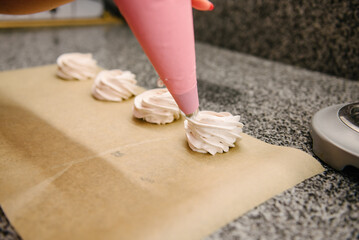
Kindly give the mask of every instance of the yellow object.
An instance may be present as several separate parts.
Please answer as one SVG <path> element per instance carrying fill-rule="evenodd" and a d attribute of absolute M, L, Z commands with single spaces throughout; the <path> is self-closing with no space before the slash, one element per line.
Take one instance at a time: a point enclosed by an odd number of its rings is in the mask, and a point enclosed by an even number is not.
<path fill-rule="evenodd" d="M 102 18 L 85 18 L 63 19 L 52 19 L 22 20 L 0 21 L 0 28 L 18 28 L 39 27 L 51 27 L 74 26 L 87 26 L 92 25 L 115 24 L 123 24 L 122 20 L 118 18 L 111 16 L 109 13 L 105 12 Z"/>

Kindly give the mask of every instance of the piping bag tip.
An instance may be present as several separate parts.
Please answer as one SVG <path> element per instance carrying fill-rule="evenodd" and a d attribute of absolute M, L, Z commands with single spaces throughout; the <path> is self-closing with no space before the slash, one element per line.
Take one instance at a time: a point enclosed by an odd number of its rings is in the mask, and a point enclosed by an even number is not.
<path fill-rule="evenodd" d="M 191 119 L 195 118 L 199 111 L 199 109 L 198 107 L 195 111 L 195 112 L 188 114 L 184 114 L 188 120 L 189 117 Z"/>
<path fill-rule="evenodd" d="M 177 104 L 180 109 L 185 115 L 192 114 L 199 108 L 199 101 L 198 97 L 197 84 L 195 84 L 192 88 L 187 91 L 187 92 L 180 94 L 173 93 L 172 89 L 168 86 L 169 91 L 173 97 Z"/>

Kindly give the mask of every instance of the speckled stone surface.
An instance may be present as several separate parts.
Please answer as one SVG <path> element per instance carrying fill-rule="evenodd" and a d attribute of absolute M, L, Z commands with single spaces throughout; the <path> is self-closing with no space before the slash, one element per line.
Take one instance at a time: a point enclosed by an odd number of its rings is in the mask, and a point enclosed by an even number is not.
<path fill-rule="evenodd" d="M 215 11 L 206 13 L 195 11 L 195 21 L 196 39 L 245 53 L 310 69 L 352 79 L 359 80 L 359 25 L 359 0 L 306 0 L 302 1 L 290 0 L 259 0 L 255 1 L 237 0 L 212 0 L 215 6 Z"/>
<path fill-rule="evenodd" d="M 316 111 L 326 106 L 359 100 L 359 82 L 351 81 L 274 62 L 204 44 L 199 42 L 196 46 L 200 104 L 202 109 L 218 111 L 228 111 L 242 116 L 246 133 L 271 144 L 295 147 L 312 155 L 312 144 L 309 132 L 310 119 Z M 262 204 L 207 237 L 207 240 L 227 239 L 359 239 L 359 171 L 351 168 L 343 172 L 336 172 L 324 164 L 326 171 L 305 181 Z M 116 26 L 100 26 L 94 27 L 17 30 L 0 30 L 0 71 L 55 63 L 56 58 L 61 54 L 67 52 L 91 52 L 100 65 L 106 68 L 118 68 L 130 70 L 136 74 L 140 85 L 149 88 L 156 87 L 157 75 L 131 33 L 126 27 Z M 8 222 L 0 211 L 0 239 L 19 239 Z"/>

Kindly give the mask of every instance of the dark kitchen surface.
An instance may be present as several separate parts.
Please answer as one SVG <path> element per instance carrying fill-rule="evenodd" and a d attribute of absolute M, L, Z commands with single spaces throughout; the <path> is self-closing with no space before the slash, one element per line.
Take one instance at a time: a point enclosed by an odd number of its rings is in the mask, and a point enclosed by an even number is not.
<path fill-rule="evenodd" d="M 198 40 L 237 51 L 305 68 L 355 80 L 359 80 L 359 70 L 358 66 L 359 60 L 359 1 L 353 0 L 317 0 L 305 1 L 271 0 L 252 1 L 240 0 L 213 0 L 215 11 L 211 12 L 194 11 L 196 36 Z"/>

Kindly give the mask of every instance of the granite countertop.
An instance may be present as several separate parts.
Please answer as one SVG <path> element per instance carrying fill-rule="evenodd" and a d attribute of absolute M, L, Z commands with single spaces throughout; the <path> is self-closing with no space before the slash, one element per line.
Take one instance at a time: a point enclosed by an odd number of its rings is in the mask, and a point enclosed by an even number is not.
<path fill-rule="evenodd" d="M 335 104 L 357 101 L 359 97 L 359 83 L 286 65 L 223 49 L 202 43 L 196 43 L 196 50 L 200 105 L 203 110 L 226 111 L 241 115 L 246 133 L 268 143 L 300 149 L 312 155 L 312 143 L 309 133 L 310 120 L 314 113 L 322 108 Z M 359 239 L 359 175 L 357 169 L 350 168 L 343 172 L 338 172 L 325 165 L 326 172 L 313 177 L 278 195 L 231 222 L 207 238 L 208 240 L 223 239 Z M 156 87 L 157 75 L 128 28 L 123 26 L 98 26 L 90 27 L 0 30 L 0 71 L 9 70 L 55 63 L 56 59 L 60 54 L 68 52 L 90 52 L 102 67 L 127 69 L 135 73 L 141 86 L 149 88 Z M 1 211 L 0 224 L 0 239 L 19 239 Z"/>

